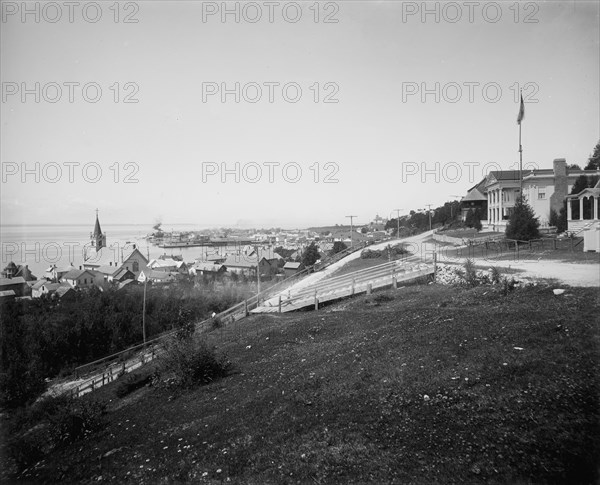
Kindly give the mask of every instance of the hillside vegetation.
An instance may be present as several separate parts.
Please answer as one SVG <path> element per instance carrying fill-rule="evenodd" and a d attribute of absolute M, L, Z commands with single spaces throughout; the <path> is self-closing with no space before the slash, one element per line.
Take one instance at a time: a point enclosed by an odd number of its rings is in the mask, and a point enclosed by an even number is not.
<path fill-rule="evenodd" d="M 600 303 L 596 289 L 571 288 L 559 296 L 543 285 L 517 289 L 506 294 L 490 286 L 469 289 L 431 284 L 391 290 L 336 303 L 317 311 L 250 317 L 234 329 L 225 327 L 214 331 L 219 352 L 227 354 L 233 369 L 227 376 L 203 386 L 178 391 L 162 386 L 145 386 L 118 400 L 115 383 L 90 396 L 108 403 L 104 426 L 86 437 L 57 449 L 19 473 L 13 464 L 3 468 L 28 481 L 96 483 L 235 483 L 239 484 L 324 483 L 596 483 L 600 457 L 599 325 Z"/>

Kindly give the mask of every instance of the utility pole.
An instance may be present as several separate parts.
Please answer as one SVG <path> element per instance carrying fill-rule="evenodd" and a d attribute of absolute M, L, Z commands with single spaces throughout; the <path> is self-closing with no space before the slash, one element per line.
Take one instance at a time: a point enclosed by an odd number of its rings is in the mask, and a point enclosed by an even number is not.
<path fill-rule="evenodd" d="M 431 232 L 432 228 L 431 211 L 431 204 L 425 204 L 428 206 L 429 224 L 429 229 Z"/>
<path fill-rule="evenodd" d="M 394 209 L 397 213 L 397 237 L 400 238 L 399 229 L 400 228 L 399 213 L 402 209 Z"/>
<path fill-rule="evenodd" d="M 350 232 L 351 240 L 351 247 L 353 247 L 353 218 L 358 217 L 354 215 L 350 215 L 345 217 L 350 218 L 351 224 L 351 234 Z"/>
<path fill-rule="evenodd" d="M 143 323 L 143 339 L 144 347 L 146 344 L 146 327 L 145 323 L 146 307 L 146 292 L 148 277 L 148 275 L 145 275 L 143 297 L 143 313 L 142 317 Z"/>
<path fill-rule="evenodd" d="M 254 247 L 256 252 L 257 262 L 257 270 L 256 268 L 257 276 L 257 307 L 259 303 L 260 288 L 261 284 L 260 277 L 260 258 L 258 248 L 259 247 L 255 245 Z"/>

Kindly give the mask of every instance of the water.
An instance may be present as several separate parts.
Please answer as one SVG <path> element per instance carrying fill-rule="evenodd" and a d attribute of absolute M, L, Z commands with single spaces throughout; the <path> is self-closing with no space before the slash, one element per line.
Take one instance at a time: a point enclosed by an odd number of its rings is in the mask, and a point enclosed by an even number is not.
<path fill-rule="evenodd" d="M 46 269 L 53 264 L 60 268 L 71 264 L 76 267 L 83 265 L 85 249 L 90 245 L 90 235 L 94 228 L 94 224 L 83 224 L 61 225 L 45 224 L 47 225 L 0 225 L 1 257 L 1 266 L 3 270 L 11 260 L 16 264 L 26 264 L 38 279 L 44 276 Z M 157 258 L 162 254 L 182 256 L 186 263 L 216 252 L 233 252 L 236 248 L 230 247 L 217 248 L 203 247 L 163 249 L 148 242 L 145 237 L 154 231 L 151 225 L 138 224 L 120 225 L 105 224 L 101 223 L 101 227 L 106 236 L 106 245 L 112 250 L 131 249 L 133 244 L 149 259 Z M 201 230 L 197 225 L 168 225 L 168 230 L 179 231 Z"/>

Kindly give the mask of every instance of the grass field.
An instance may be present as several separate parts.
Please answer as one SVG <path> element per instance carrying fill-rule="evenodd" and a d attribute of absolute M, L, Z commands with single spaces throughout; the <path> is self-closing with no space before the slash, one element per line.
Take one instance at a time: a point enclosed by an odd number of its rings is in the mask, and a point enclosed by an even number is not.
<path fill-rule="evenodd" d="M 111 384 L 93 397 L 110 402 L 105 427 L 88 438 L 53 452 L 19 478 L 33 482 L 68 483 L 169 483 L 178 482 L 251 484 L 400 483 L 584 484 L 597 482 L 600 451 L 599 327 L 600 301 L 596 290 L 573 288 L 556 297 L 550 287 L 538 286 L 518 289 L 505 296 L 493 287 L 457 288 L 431 284 L 386 291 L 342 301 L 316 312 L 254 316 L 244 320 L 245 332 L 222 334 L 220 349 L 228 354 L 236 370 L 228 377 L 191 391 L 175 393 L 146 386 L 119 401 Z"/>

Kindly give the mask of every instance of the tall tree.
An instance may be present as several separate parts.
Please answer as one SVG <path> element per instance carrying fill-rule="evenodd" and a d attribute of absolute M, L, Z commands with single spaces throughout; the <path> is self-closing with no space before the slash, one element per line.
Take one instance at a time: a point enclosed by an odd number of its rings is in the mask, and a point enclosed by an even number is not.
<path fill-rule="evenodd" d="M 539 222 L 535 215 L 533 210 L 523 197 L 519 197 L 516 202 L 512 213 L 509 219 L 506 231 L 506 237 L 510 239 L 529 241 L 530 240 L 540 238 L 539 227 Z"/>
<path fill-rule="evenodd" d="M 302 256 L 302 264 L 306 267 L 314 265 L 316 261 L 320 259 L 320 255 L 317 247 L 314 242 L 307 247 Z"/>
<path fill-rule="evenodd" d="M 589 159 L 588 158 L 588 163 L 585 168 L 587 170 L 599 170 L 600 168 L 600 140 L 596 145 L 594 149 L 593 153 Z"/>

